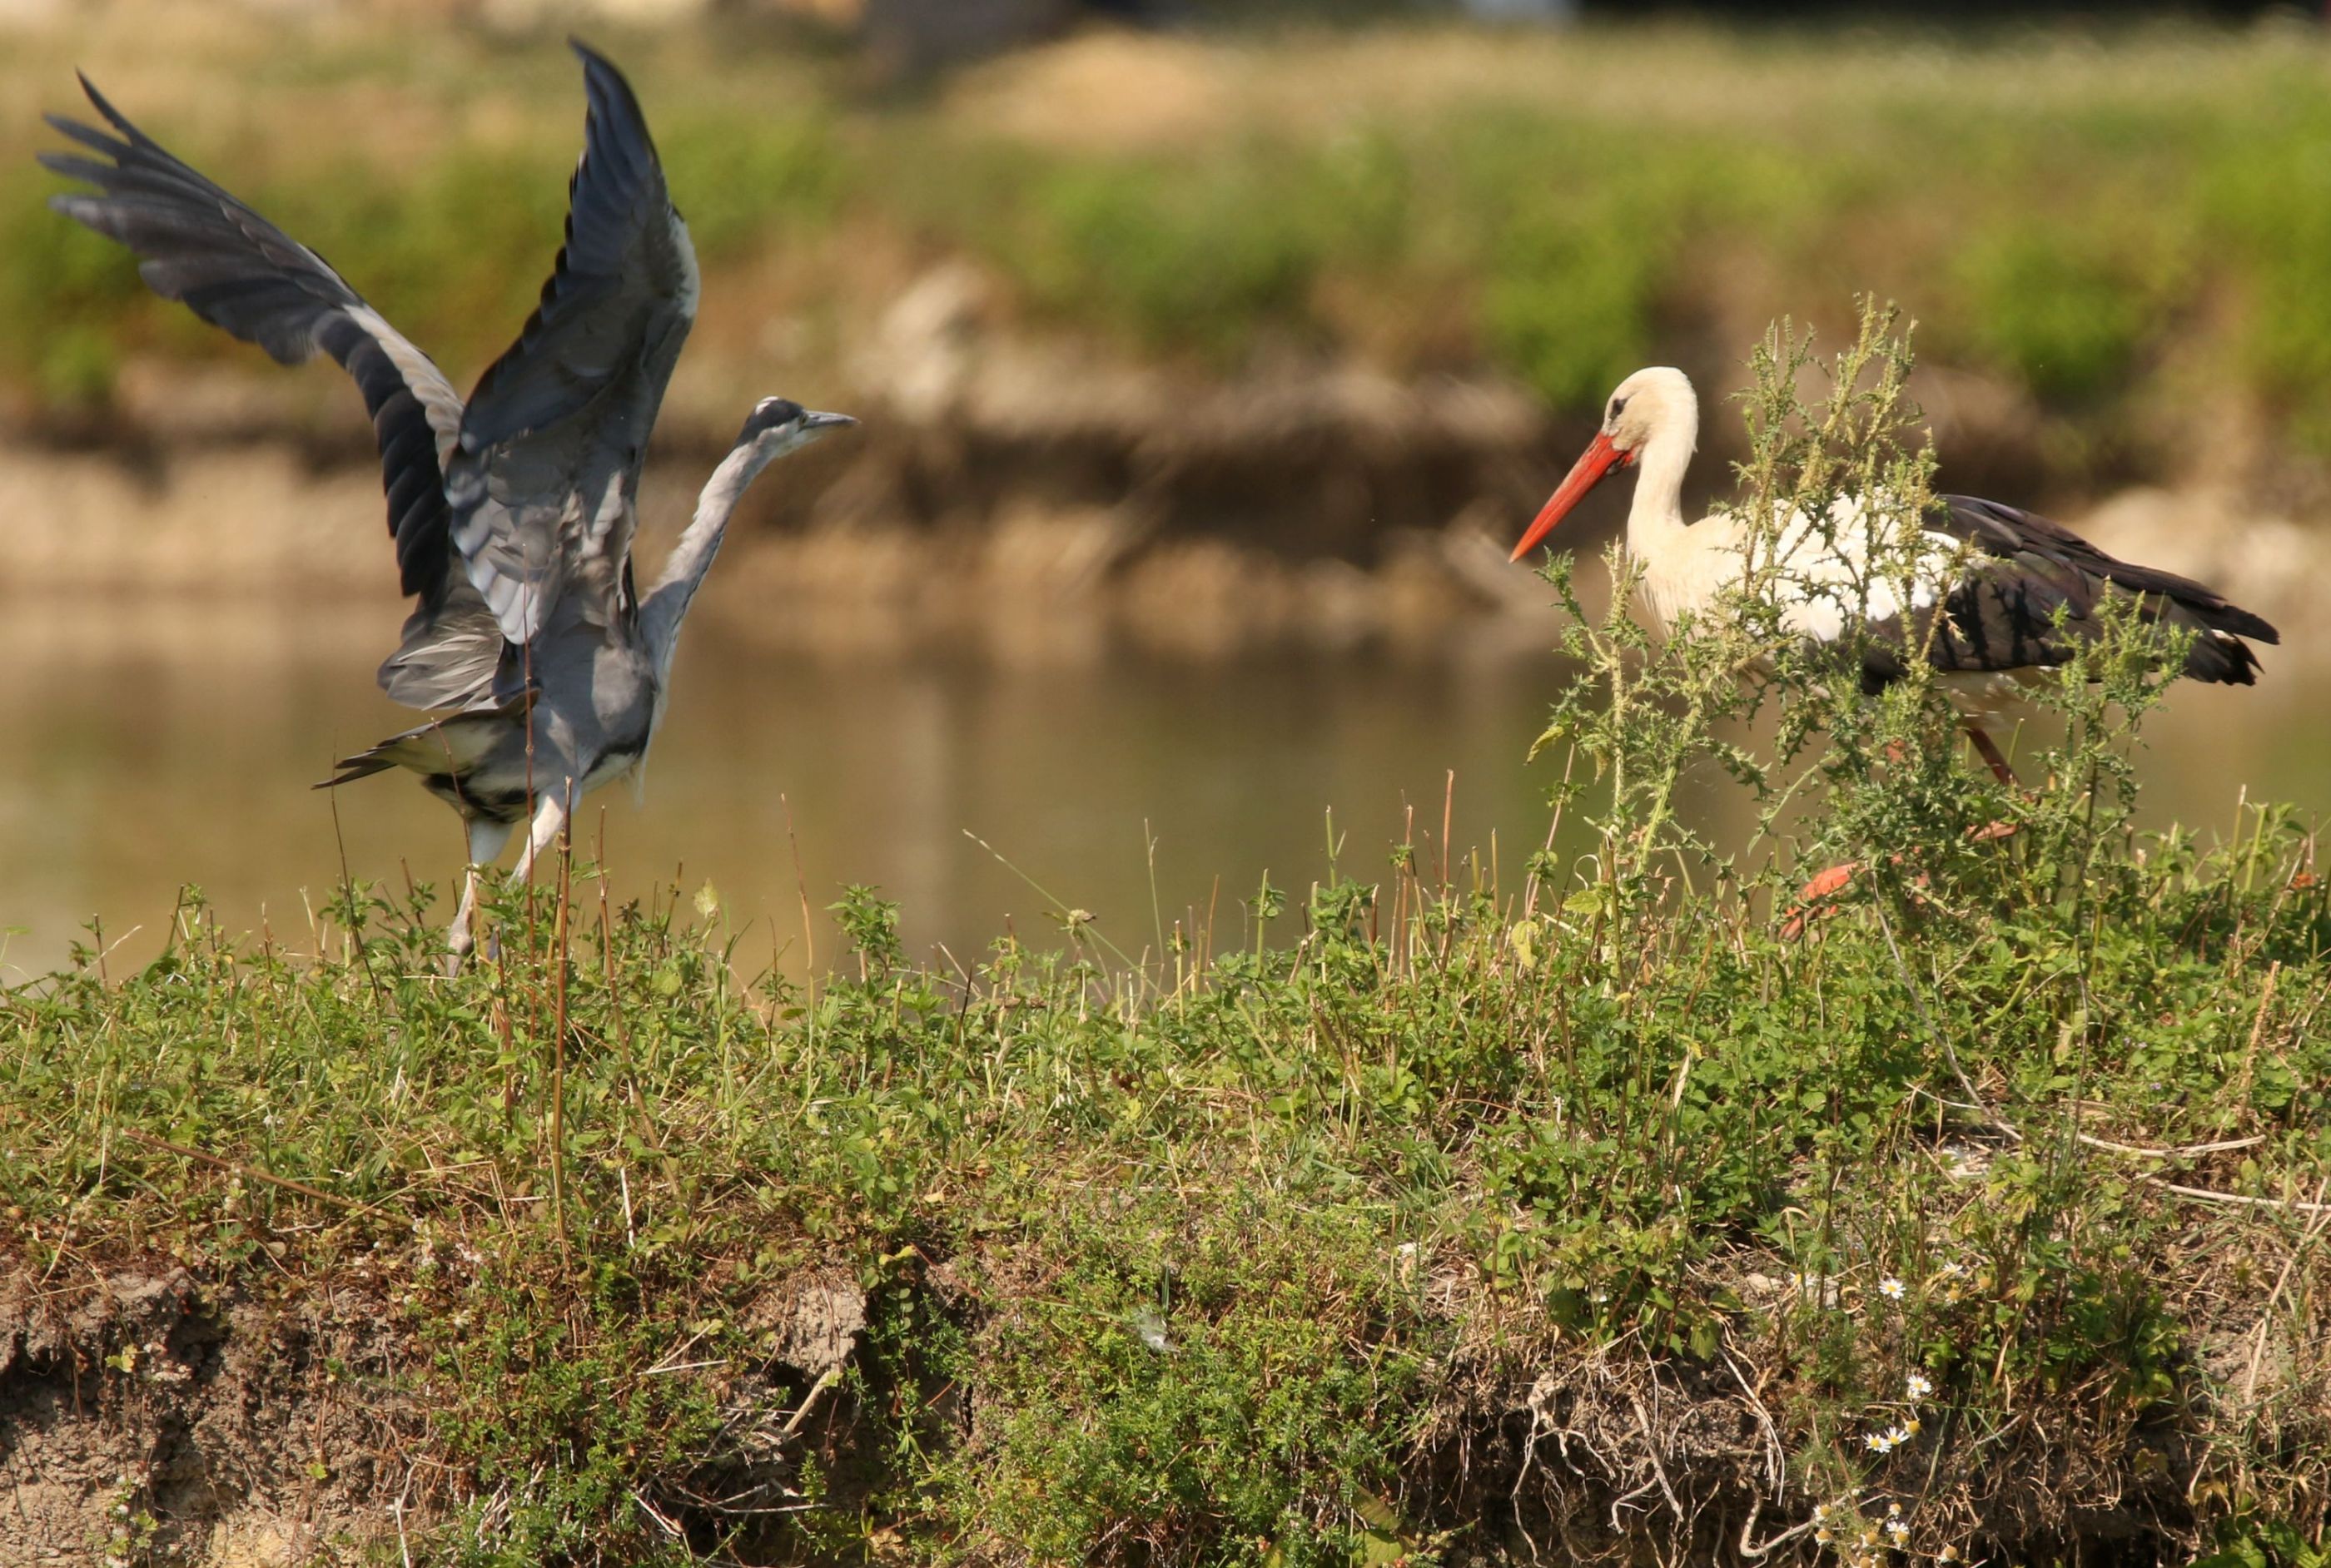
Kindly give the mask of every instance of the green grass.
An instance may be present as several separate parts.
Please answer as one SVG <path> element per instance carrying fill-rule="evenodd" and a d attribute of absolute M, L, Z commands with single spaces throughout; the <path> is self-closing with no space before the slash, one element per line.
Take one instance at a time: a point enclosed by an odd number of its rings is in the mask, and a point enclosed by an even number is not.
<path fill-rule="evenodd" d="M 818 1552 L 887 1559 L 1337 1563 L 1433 1543 L 1498 1557 L 1552 1523 L 1588 1532 L 1659 1442 L 1674 1485 L 1736 1530 L 1744 1498 L 1671 1430 L 1635 1435 L 1631 1402 L 1660 1384 L 1660 1419 L 1746 1420 L 1727 1365 L 1747 1373 L 1778 1429 L 1787 1482 L 1764 1504 L 1768 1533 L 1826 1506 L 1904 1504 L 1923 1545 L 2032 1559 L 2075 1550 L 2074 1511 L 2135 1487 L 2164 1551 L 2184 1550 L 2240 1516 L 2321 1538 L 2324 1368 L 2306 1352 L 2246 1410 L 2209 1369 L 2263 1319 L 2278 1348 L 2322 1343 L 2324 1269 L 2298 1216 L 2187 1200 L 2155 1177 L 2266 1202 L 2315 1196 L 2327 1173 L 2331 914 L 2321 888 L 2293 888 L 2315 848 L 2270 813 L 2229 852 L 2159 841 L 2106 855 L 2085 887 L 2022 895 L 2041 870 L 2011 849 L 1994 879 L 1898 902 L 1908 983 L 1876 906 L 1840 914 L 1795 944 L 1745 898 L 1650 902 L 1590 880 L 1539 904 L 1436 893 L 1413 870 L 1322 885 L 1254 949 L 1146 971 L 1001 946 L 967 977 L 879 963 L 804 993 L 741 984 L 718 934 L 642 910 L 580 921 L 562 976 L 545 908 L 502 903 L 503 959 L 454 983 L 430 975 L 435 937 L 376 897 L 344 905 L 327 956 L 294 962 L 227 941 L 192 903 L 168 957 L 109 986 L 86 969 L 12 994 L 0 1031 L 0 1198 L 17 1224 L 0 1267 L 37 1276 L 175 1255 L 219 1291 L 376 1293 L 408 1357 L 368 1393 L 423 1395 L 404 1440 L 436 1460 L 442 1561 L 661 1561 L 672 1557 L 641 1499 L 756 1560 Z M 808 1269 L 863 1285 L 872 1319 L 817 1448 L 740 1456 L 724 1418 L 761 1292 Z M 1616 1442 L 1579 1481 L 1551 1467 L 1520 1487 L 1510 1415 L 1546 1377 L 1575 1383 L 1563 1412 Z M 812 1506 L 775 1531 L 701 1501 L 706 1473 Z M 2150 1147 L 2248 1141 L 2239 1152 L 2164 1162 L 2075 1144 L 2075 1135 Z M 2001 1470 L 2032 1475 L 2052 1530 L 2010 1507 Z M 1916 1415 L 1922 1433 L 1883 1459 L 1864 1440 Z M 140 1134 L 233 1161 L 228 1171 L 138 1141 Z M 1950 1175 L 1955 1144 L 1989 1155 L 1980 1175 Z M 642 1375 L 677 1360 L 724 1368 L 698 1378 Z M 780 1414 L 807 1392 L 797 1378 L 766 1391 Z M 1655 1506 L 1645 1538 L 1690 1539 Z M 2290 1244 L 2297 1288 L 2270 1294 Z"/>
<path fill-rule="evenodd" d="M 813 1561 L 1326 1564 L 1705 1555 L 1785 1534 L 1803 1560 L 1879 1563 L 1892 1511 L 1921 1559 L 2086 1562 L 2100 1552 L 2312 1568 L 2331 1511 L 2331 1269 L 2318 1243 L 2331 1161 L 2331 902 L 2311 834 L 2267 806 L 2226 846 L 2133 832 L 2136 727 L 2160 685 L 2144 628 L 2127 625 L 2075 660 L 2026 796 L 1964 766 L 1920 679 L 1868 698 L 1774 634 L 1755 594 L 1653 650 L 1625 615 L 1574 632 L 1582 673 L 1558 702 L 1540 760 L 1568 845 L 1495 884 L 1478 864 L 1326 865 L 1299 897 L 1265 885 L 1220 929 L 1175 927 L 1127 955 L 1072 920 L 1057 953 L 1001 940 L 971 969 L 911 963 L 892 907 L 855 888 L 838 910 L 852 955 L 809 989 L 753 969 L 715 901 L 608 908 L 590 878 L 493 901 L 500 955 L 449 981 L 427 890 L 348 889 L 302 957 L 224 934 L 190 894 L 162 960 L 109 981 L 96 956 L 0 1001 L 0 1274 L 75 1282 L 172 1257 L 224 1296 L 368 1302 L 399 1347 L 378 1368 L 340 1372 L 427 1478 L 407 1499 L 430 1561 L 481 1563 Z M 1748 500 L 1879 493 L 1913 522 L 1930 459 L 1901 448 L 1900 350 L 1871 319 L 1825 410 L 1798 406 L 1803 347 L 1777 336 L 1760 356 Z M 772 1361 L 766 1307 L 807 1280 L 861 1296 L 864 1329 L 834 1380 Z M 1679 785 L 1715 764 L 1767 803 L 1770 835 L 1718 859 L 1675 809 Z M 1865 867 L 1837 908 L 1787 934 L 1798 880 L 1837 858 Z M 120 1397 L 169 1398 L 132 1354 L 75 1373 Z M 1776 740 L 1744 749 L 1736 721 L 1771 704 Z M 1774 679 L 1744 689 L 1735 675 L 1761 649 Z"/>

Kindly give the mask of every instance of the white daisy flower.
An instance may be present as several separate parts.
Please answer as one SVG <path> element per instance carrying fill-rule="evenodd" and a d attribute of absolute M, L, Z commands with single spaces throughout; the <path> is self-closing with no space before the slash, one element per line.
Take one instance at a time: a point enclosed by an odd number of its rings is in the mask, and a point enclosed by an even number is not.
<path fill-rule="evenodd" d="M 1934 1386 L 1929 1379 L 1921 1373 L 1914 1372 L 1908 1375 L 1906 1386 L 1908 1398 L 1914 1401 L 1923 1399 L 1932 1394 Z"/>
<path fill-rule="evenodd" d="M 1879 1287 L 1879 1293 L 1889 1300 L 1899 1301 L 1906 1296 L 1906 1287 L 1898 1278 L 1889 1277 L 1880 1280 Z"/>

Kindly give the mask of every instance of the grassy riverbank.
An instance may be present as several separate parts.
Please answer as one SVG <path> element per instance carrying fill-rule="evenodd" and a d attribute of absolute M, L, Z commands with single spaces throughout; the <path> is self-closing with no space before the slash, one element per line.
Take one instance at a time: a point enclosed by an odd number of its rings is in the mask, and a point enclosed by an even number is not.
<path fill-rule="evenodd" d="M 1849 1562 L 1898 1508 L 1914 1554 L 2034 1561 L 2238 1548 L 2231 1562 L 2313 1563 L 2331 1495 L 2331 1270 L 2323 1253 L 2331 918 L 2312 843 L 2269 811 L 2239 844 L 2015 842 L 1782 938 L 1764 889 L 1667 890 L 1554 870 L 1528 893 L 1429 864 L 1344 869 L 1126 959 L 1073 928 L 1053 955 L 1004 942 L 963 970 L 905 965 L 879 901 L 852 901 L 857 951 L 812 993 L 755 979 L 763 932 L 732 942 L 717 912 L 602 908 L 591 883 L 500 905 L 501 958 L 455 982 L 439 978 L 421 898 L 368 889 L 329 913 L 320 955 L 228 940 L 190 900 L 172 954 L 137 975 L 63 974 L 0 1003 L 0 1403 L 69 1446 L 68 1384 L 103 1432 L 175 1420 L 250 1496 L 205 1503 L 170 1467 L 130 1461 L 88 1512 L 119 1505 L 126 1560 L 159 1563 L 234 1519 L 317 1520 L 336 1559 L 402 1527 L 433 1562 L 783 1560 L 1308 1563 L 1626 1556 L 1654 1542 L 1729 1557 L 1736 1543 L 1827 1529 Z M 107 1293 L 186 1269 L 194 1305 L 156 1331 L 109 1323 Z M 226 1446 L 211 1414 L 239 1401 L 318 1439 L 264 1459 Z"/>
<path fill-rule="evenodd" d="M 910 91 L 873 91 L 796 35 L 736 26 L 608 42 L 635 76 L 711 274 L 704 295 L 730 353 L 755 366 L 834 366 L 909 280 L 941 256 L 970 257 L 999 281 L 1013 319 L 1118 356 L 1223 374 L 1315 354 L 1414 375 L 1447 370 L 1513 375 L 1564 412 L 1589 409 L 1626 369 L 1673 356 L 1729 369 L 1734 346 L 1779 313 L 1817 318 L 1850 287 L 1891 294 L 1926 323 L 1930 357 L 1980 376 L 2050 432 L 2041 445 L 2057 473 L 2167 476 L 2331 440 L 2331 290 L 2317 214 L 2331 211 L 2325 46 L 2308 28 L 1819 36 L 1601 26 L 1543 37 L 1428 30 L 1147 39 L 1099 35 Z M 152 131 L 281 217 L 465 378 L 508 340 L 554 250 L 580 108 L 571 66 L 551 39 L 499 40 L 453 30 L 388 39 L 363 21 L 238 29 L 160 14 L 27 38 L 0 71 L 13 102 L 78 111 L 68 67 L 82 64 Z M 102 402 L 128 356 L 214 356 L 223 343 L 147 299 L 120 254 L 41 210 L 55 183 L 28 162 L 46 133 L 24 116 L 0 133 L 0 375 L 21 402 L 60 411 Z"/>
<path fill-rule="evenodd" d="M 1628 618 L 1622 603 L 1573 634 L 1581 668 L 1541 742 L 1562 851 L 1501 865 L 1399 853 L 1222 902 L 1121 948 L 1066 908 L 1057 936 L 918 966 L 870 890 L 839 906 L 852 950 L 807 990 L 765 970 L 766 931 L 730 931 L 711 890 L 611 908 L 585 868 L 496 902 L 499 956 L 447 981 L 428 889 L 355 888 L 320 916 L 312 953 L 231 938 L 189 897 L 167 955 L 133 976 L 87 963 L 5 997 L 0 1056 L 0 1405 L 39 1441 L 43 1544 L 100 1536 L 124 1561 L 158 1561 L 261 1523 L 330 1555 L 497 1563 L 719 1561 L 1304 1563 L 1696 1560 L 2322 1563 L 2330 1499 L 2331 897 L 2311 834 L 2264 807 L 2224 846 L 2132 831 L 2137 727 L 2160 685 L 2136 626 L 2074 662 L 2014 792 L 1964 766 L 1917 674 L 1878 698 L 1830 679 L 1755 610 L 1651 647 Z M 1750 507 L 1853 489 L 1916 521 L 1927 460 L 1900 449 L 1902 354 L 1872 316 L 1825 409 L 1795 404 L 1812 365 L 1784 339 L 1760 354 Z M 1767 806 L 1771 832 L 1719 860 L 1675 810 L 1680 785 L 1715 765 Z M 1834 908 L 1793 908 L 1806 874 L 1838 860 L 1862 867 Z M 1736 721 L 1770 703 L 1778 739 L 1752 755 Z"/>

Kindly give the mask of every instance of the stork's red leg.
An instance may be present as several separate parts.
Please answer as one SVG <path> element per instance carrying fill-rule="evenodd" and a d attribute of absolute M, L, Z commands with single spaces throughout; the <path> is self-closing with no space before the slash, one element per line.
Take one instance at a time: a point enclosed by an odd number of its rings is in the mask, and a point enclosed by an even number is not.
<path fill-rule="evenodd" d="M 1793 940 L 1802 936 L 1812 918 L 1836 911 L 1830 900 L 1849 886 L 1862 869 L 1861 861 L 1846 861 L 1822 870 L 1801 888 L 1797 901 L 1784 915 L 1781 933 L 1784 940 Z M 1930 886 L 1927 876 L 1923 871 L 1911 878 L 1910 903 L 1924 906 L 1918 891 Z M 1887 863 L 1898 867 L 1905 863 L 1899 853 L 1888 855 Z"/>
<path fill-rule="evenodd" d="M 1965 732 L 1980 755 L 2002 784 L 2011 788 L 2020 788 L 2020 783 L 2005 757 L 1985 730 L 1974 719 L 1964 719 L 1963 724 Z"/>
<path fill-rule="evenodd" d="M 1809 921 L 1816 916 L 1831 912 L 1823 904 L 1849 886 L 1860 869 L 1859 861 L 1847 861 L 1825 870 L 1808 881 L 1800 890 L 1797 901 L 1784 915 L 1780 933 L 1784 940 L 1793 940 L 1802 936 Z"/>

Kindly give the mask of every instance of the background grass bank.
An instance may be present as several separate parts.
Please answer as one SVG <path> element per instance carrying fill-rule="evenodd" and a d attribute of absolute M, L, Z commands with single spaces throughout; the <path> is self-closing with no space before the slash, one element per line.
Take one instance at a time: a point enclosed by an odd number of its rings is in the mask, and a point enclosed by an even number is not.
<path fill-rule="evenodd" d="M 1016 321 L 1113 355 L 1223 375 L 1302 359 L 1515 377 L 1565 415 L 1589 410 L 1626 370 L 1663 358 L 1729 373 L 1740 344 L 1777 314 L 1820 320 L 1851 289 L 1889 294 L 1926 324 L 1928 361 L 1976 377 L 1992 423 L 2036 422 L 2053 479 L 2235 477 L 2329 442 L 2331 120 L 2320 109 L 2331 54 L 2311 27 L 1820 34 L 1596 26 L 1546 36 L 1390 28 L 1158 38 L 1099 33 L 913 89 L 870 89 L 806 35 L 732 24 L 608 40 L 637 80 L 712 276 L 705 298 L 718 349 L 682 377 L 831 372 L 911 279 L 945 256 L 972 258 L 998 281 Z M 317 245 L 464 380 L 503 345 L 548 263 L 580 112 L 568 62 L 553 40 L 452 32 L 395 41 L 360 19 L 283 27 L 162 14 L 30 37 L 2 69 L 12 102 L 77 111 L 68 67 L 81 63 L 142 123 Z M 28 114 L 0 132 L 0 377 L 24 408 L 101 405 L 126 356 L 209 358 L 233 350 L 139 289 L 125 257 L 42 210 L 53 182 L 28 161 L 46 136 Z"/>

